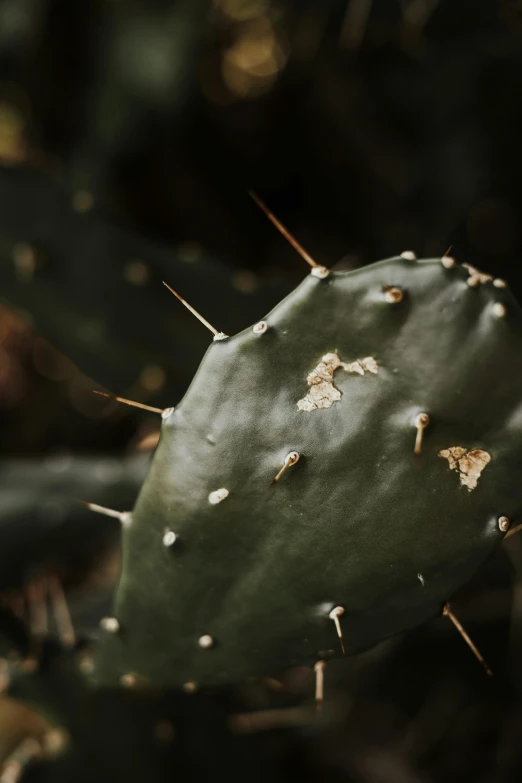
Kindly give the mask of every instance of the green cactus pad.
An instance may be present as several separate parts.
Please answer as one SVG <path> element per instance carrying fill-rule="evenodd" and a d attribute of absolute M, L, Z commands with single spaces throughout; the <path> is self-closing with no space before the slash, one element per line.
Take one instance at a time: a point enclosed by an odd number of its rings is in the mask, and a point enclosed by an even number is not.
<path fill-rule="evenodd" d="M 115 683 L 131 671 L 155 684 L 222 683 L 342 654 L 331 609 L 343 607 L 339 620 L 346 653 L 355 653 L 440 613 L 444 602 L 473 575 L 504 537 L 498 517 L 516 520 L 522 512 L 522 319 L 519 307 L 500 281 L 472 279 L 472 272 L 445 259 L 418 262 L 401 257 L 323 279 L 310 276 L 265 318 L 267 323 L 211 345 L 183 401 L 164 419 L 159 447 L 124 537 L 124 562 L 114 610 L 118 631 L 103 631 L 96 675 L 100 682 Z M 417 416 L 429 414 L 419 452 L 414 454 Z M 273 482 L 288 457 L 289 467 Z"/>

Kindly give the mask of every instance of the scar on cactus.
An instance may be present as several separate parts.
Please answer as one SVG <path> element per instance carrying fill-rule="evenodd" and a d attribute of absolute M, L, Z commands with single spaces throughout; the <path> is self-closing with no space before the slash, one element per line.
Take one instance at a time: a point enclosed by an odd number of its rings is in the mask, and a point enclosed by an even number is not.
<path fill-rule="evenodd" d="M 469 451 L 465 447 L 455 446 L 440 451 L 439 456 L 447 459 L 450 468 L 459 471 L 460 475 L 460 483 L 470 491 L 476 488 L 479 479 L 483 470 L 491 460 L 491 455 L 487 452 L 480 449 L 476 449 Z"/>
<path fill-rule="evenodd" d="M 329 408 L 335 402 L 341 400 L 341 392 L 333 385 L 333 374 L 337 368 L 341 367 L 347 372 L 363 375 L 367 372 L 378 375 L 378 362 L 372 357 L 366 357 L 348 364 L 341 361 L 337 353 L 328 353 L 323 356 L 320 362 L 307 377 L 307 382 L 310 389 L 306 396 L 297 402 L 298 409 L 309 412 L 318 409 Z"/>

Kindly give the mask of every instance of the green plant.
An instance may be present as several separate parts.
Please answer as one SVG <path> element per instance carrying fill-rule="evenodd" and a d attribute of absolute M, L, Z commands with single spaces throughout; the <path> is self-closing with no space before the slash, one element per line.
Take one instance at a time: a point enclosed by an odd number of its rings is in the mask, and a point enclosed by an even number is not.
<path fill-rule="evenodd" d="M 58 781 L 150 777 L 158 782 L 188 771 L 204 780 L 209 771 L 199 757 L 201 748 L 212 749 L 219 767 L 243 779 L 253 749 L 230 734 L 238 707 L 231 684 L 253 677 L 267 677 L 287 667 L 316 664 L 316 696 L 321 700 L 324 662 L 343 653 L 351 654 L 442 613 L 459 625 L 446 602 L 484 563 L 520 515 L 522 501 L 514 478 L 519 470 L 522 323 L 520 310 L 503 284 L 447 258 L 419 261 L 408 253 L 351 273 L 331 273 L 313 263 L 312 274 L 262 321 L 231 338 L 209 325 L 215 337 L 186 396 L 177 407 L 163 410 L 161 440 L 133 511 L 91 506 L 120 520 L 123 539 L 123 566 L 112 615 L 103 618 L 92 671 L 90 653 L 22 639 L 8 668 L 11 696 L 43 713 L 58 732 L 58 747 L 24 743 L 6 766 L 24 763 L 24 780 Z M 261 778 L 276 774 L 255 764 Z M 83 479 L 74 472 L 75 495 Z M 105 502 L 95 488 L 90 501 Z"/>
<path fill-rule="evenodd" d="M 123 526 L 123 566 L 112 618 L 104 618 L 95 676 L 99 683 L 144 682 L 163 687 L 224 683 L 362 650 L 390 635 L 413 627 L 438 614 L 454 592 L 470 578 L 502 540 L 511 521 L 521 514 L 522 497 L 516 478 L 521 466 L 522 322 L 520 310 L 503 283 L 456 265 L 452 258 L 418 261 L 409 253 L 353 272 L 335 274 L 315 265 L 310 276 L 261 322 L 230 338 L 213 329 L 215 337 L 183 401 L 164 411 L 160 443 L 133 513 Z"/>

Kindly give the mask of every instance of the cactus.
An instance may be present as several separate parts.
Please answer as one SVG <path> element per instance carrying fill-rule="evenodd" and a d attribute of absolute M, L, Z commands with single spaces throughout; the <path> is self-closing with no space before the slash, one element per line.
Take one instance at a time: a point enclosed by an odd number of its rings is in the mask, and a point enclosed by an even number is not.
<path fill-rule="evenodd" d="M 134 511 L 123 527 L 123 566 L 112 618 L 105 618 L 95 674 L 98 683 L 113 685 L 131 676 L 155 686 L 178 687 L 186 683 L 219 684 L 356 652 L 441 613 L 455 619 L 445 602 L 477 571 L 502 540 L 511 523 L 522 511 L 522 499 L 516 478 L 521 468 L 522 318 L 518 307 L 502 280 L 481 280 L 449 257 L 419 261 L 407 253 L 354 272 L 335 274 L 315 265 L 310 276 L 262 321 L 231 338 L 218 332 L 181 404 L 164 411 L 160 442 Z"/>
<path fill-rule="evenodd" d="M 228 732 L 235 709 L 230 688 L 194 694 L 198 685 L 226 685 L 253 675 L 269 675 L 291 665 L 315 663 L 321 685 L 324 660 L 363 649 L 440 613 L 456 621 L 446 601 L 472 576 L 503 539 L 520 512 L 521 499 L 512 480 L 519 468 L 521 331 L 520 310 L 501 281 L 488 279 L 472 285 L 473 273 L 449 259 L 420 261 L 400 256 L 353 273 L 330 274 L 320 268 L 263 320 L 233 338 L 211 327 L 215 340 L 181 405 L 163 410 L 161 441 L 133 512 L 119 506 L 124 556 L 114 615 L 103 618 L 93 684 L 85 680 L 80 649 L 64 651 L 44 642 L 36 670 L 19 660 L 10 667 L 10 696 L 40 711 L 58 730 L 36 743 L 22 744 L 6 767 L 23 763 L 23 781 L 140 779 L 167 780 L 188 770 L 194 779 L 209 777 L 205 759 L 232 779 L 250 775 L 255 745 L 246 745 Z M 258 779 L 277 779 L 255 754 Z M 105 501 L 94 486 L 90 500 Z"/>

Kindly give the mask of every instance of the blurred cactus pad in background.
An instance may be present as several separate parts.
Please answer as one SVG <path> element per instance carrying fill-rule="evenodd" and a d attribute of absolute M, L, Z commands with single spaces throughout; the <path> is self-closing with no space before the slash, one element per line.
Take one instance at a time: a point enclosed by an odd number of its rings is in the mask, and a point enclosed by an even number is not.
<path fill-rule="evenodd" d="M 437 783 L 448 780 L 498 783 L 519 780 L 522 769 L 522 535 L 522 279 L 521 258 L 522 9 L 515 0 L 176 0 L 0 0 L 0 783 L 210 780 L 322 783 Z"/>

